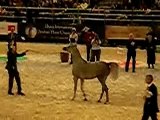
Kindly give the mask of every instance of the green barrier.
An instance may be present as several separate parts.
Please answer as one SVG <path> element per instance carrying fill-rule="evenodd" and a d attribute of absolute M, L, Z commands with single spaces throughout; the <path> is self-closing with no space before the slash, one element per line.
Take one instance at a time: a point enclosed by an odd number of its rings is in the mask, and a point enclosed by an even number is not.
<path fill-rule="evenodd" d="M 18 62 L 19 61 L 23 61 L 27 59 L 27 57 L 25 56 L 23 57 L 17 57 Z M 7 61 L 7 57 L 5 56 L 0 56 L 0 61 Z"/>
<path fill-rule="evenodd" d="M 156 48 L 156 52 L 159 53 L 160 53 L 160 45 L 157 45 Z"/>

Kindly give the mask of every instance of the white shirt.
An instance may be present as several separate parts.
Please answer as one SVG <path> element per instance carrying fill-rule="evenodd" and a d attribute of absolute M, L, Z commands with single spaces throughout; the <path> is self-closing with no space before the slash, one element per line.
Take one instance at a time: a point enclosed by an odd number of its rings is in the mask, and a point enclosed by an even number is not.
<path fill-rule="evenodd" d="M 92 48 L 90 49 L 95 50 L 100 50 L 100 46 L 101 42 L 99 39 L 97 41 L 94 37 L 94 40 L 93 38 L 91 42 Z"/>
<path fill-rule="evenodd" d="M 74 39 L 76 44 L 78 40 L 78 34 L 73 32 L 69 35 L 69 42 L 71 43 L 72 42 L 71 39 Z"/>

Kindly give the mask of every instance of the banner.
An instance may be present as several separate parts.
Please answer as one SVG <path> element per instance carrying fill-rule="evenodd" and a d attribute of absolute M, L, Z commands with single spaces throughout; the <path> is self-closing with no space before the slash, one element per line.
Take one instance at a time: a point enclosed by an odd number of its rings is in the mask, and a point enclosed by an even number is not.
<path fill-rule="evenodd" d="M 26 41 L 33 42 L 52 42 L 65 43 L 69 43 L 69 35 L 71 32 L 71 30 L 73 27 L 77 29 L 76 30 L 78 34 L 79 38 L 78 42 L 80 43 L 84 43 L 83 39 L 81 35 L 82 31 L 83 28 L 87 26 L 87 27 L 91 28 L 98 34 L 101 39 L 102 37 L 102 33 L 104 36 L 104 30 L 105 29 L 101 29 L 102 27 L 104 28 L 104 23 L 102 26 L 101 24 L 96 22 L 96 24 L 100 27 L 95 26 L 95 23 L 86 21 L 82 21 L 84 22 L 80 24 L 74 23 L 72 21 L 64 20 L 56 20 L 52 21 L 42 20 L 35 20 L 37 21 L 31 24 L 25 24 L 19 23 L 19 29 L 18 33 L 22 36 L 24 36 Z M 103 39 L 104 37 L 103 35 Z"/>
<path fill-rule="evenodd" d="M 145 40 L 146 35 L 149 31 L 151 28 L 147 26 L 111 26 L 109 25 L 105 27 L 105 39 L 110 40 L 127 40 L 129 35 L 129 33 L 133 33 L 135 38 L 135 40 Z"/>
<path fill-rule="evenodd" d="M 11 22 L 0 22 L 0 35 L 8 35 L 9 31 L 10 33 L 11 28 L 15 28 L 14 29 L 17 34 L 18 28 L 17 27 L 17 23 Z"/>
<path fill-rule="evenodd" d="M 80 34 L 81 29 L 81 25 L 74 24 L 65 22 L 63 21 L 64 22 L 59 21 L 55 21 L 53 24 L 53 22 L 45 21 L 41 22 L 43 21 L 38 21 L 33 24 L 29 24 L 21 25 L 19 27 L 19 33 L 23 34 L 24 35 L 21 35 L 25 37 L 27 41 L 36 42 L 36 41 L 39 42 L 37 41 L 44 42 L 69 42 L 69 35 L 71 32 L 71 30 L 74 26 L 76 29 L 78 34 Z"/>

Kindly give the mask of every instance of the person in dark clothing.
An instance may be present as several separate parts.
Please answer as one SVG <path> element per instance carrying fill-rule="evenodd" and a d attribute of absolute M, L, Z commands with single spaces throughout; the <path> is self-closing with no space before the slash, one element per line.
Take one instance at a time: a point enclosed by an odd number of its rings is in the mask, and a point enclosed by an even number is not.
<path fill-rule="evenodd" d="M 125 67 L 125 71 L 128 72 L 129 68 L 130 59 L 132 58 L 132 72 L 135 72 L 136 56 L 136 49 L 137 47 L 136 42 L 135 42 L 133 33 L 130 33 L 129 36 L 129 40 L 127 44 L 127 57 Z"/>
<path fill-rule="evenodd" d="M 15 46 L 13 41 L 12 41 L 9 49 L 7 53 L 7 59 L 8 59 L 6 67 L 5 67 L 8 71 L 9 78 L 8 95 L 14 95 L 14 93 L 12 93 L 13 82 L 14 78 L 15 78 L 17 85 L 18 89 L 17 94 L 19 95 L 23 95 L 21 96 L 26 95 L 22 92 L 21 83 L 21 82 L 19 74 L 17 67 L 17 57 L 23 56 L 27 54 L 26 53 L 29 51 L 27 49 L 25 52 L 18 54 L 16 51 L 16 46 Z"/>
<path fill-rule="evenodd" d="M 153 83 L 153 76 L 149 74 L 150 75 L 146 75 L 145 81 L 147 84 L 147 88 L 145 92 L 144 98 L 145 100 L 143 109 L 143 113 L 142 120 L 148 120 L 148 119 L 150 116 L 152 120 L 158 120 L 157 117 L 157 112 L 159 112 L 158 104 L 157 99 L 158 94 L 156 85 Z"/>
<path fill-rule="evenodd" d="M 146 7 L 146 9 L 150 9 L 154 7 L 155 5 L 155 0 L 143 0 L 144 4 Z"/>
<path fill-rule="evenodd" d="M 148 32 L 150 33 L 147 33 L 146 41 L 146 45 L 147 57 L 147 61 L 148 67 L 149 69 L 151 64 L 153 69 L 154 69 L 154 66 L 156 58 L 155 54 L 156 48 L 156 44 L 154 38 L 154 36 L 152 32 Z"/>
<path fill-rule="evenodd" d="M 92 47 L 91 42 L 94 38 L 96 34 L 91 28 L 86 27 L 82 30 L 83 32 L 83 38 L 86 45 L 87 59 L 87 61 L 90 61 L 91 53 L 91 49 Z"/>
<path fill-rule="evenodd" d="M 17 50 L 17 42 L 18 36 L 15 32 L 15 28 L 13 27 L 11 27 L 11 31 L 8 35 L 7 41 L 8 39 L 7 43 L 8 41 L 8 49 L 9 49 L 11 45 L 12 47 L 12 42 L 15 47 Z"/>

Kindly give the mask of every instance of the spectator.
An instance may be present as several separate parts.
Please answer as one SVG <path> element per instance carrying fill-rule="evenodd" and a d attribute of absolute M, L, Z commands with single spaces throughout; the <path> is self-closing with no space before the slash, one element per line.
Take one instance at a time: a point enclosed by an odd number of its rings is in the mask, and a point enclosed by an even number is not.
<path fill-rule="evenodd" d="M 95 8 L 99 2 L 101 0 L 90 0 L 90 4 L 89 7 L 91 8 Z"/>
<path fill-rule="evenodd" d="M 58 0 L 52 0 L 52 1 L 54 7 L 58 7 Z"/>
<path fill-rule="evenodd" d="M 83 0 L 82 3 L 81 3 L 76 7 L 79 8 L 83 10 L 88 8 L 88 4 L 86 0 Z"/>
<path fill-rule="evenodd" d="M 155 5 L 155 0 L 145 0 L 143 1 L 146 8 L 147 9 L 152 9 Z"/>
<path fill-rule="evenodd" d="M 6 15 L 7 13 L 6 9 L 1 7 L 0 5 L 0 15 Z"/>
<path fill-rule="evenodd" d="M 0 0 L 0 6 L 8 6 L 9 4 L 9 0 Z"/>

